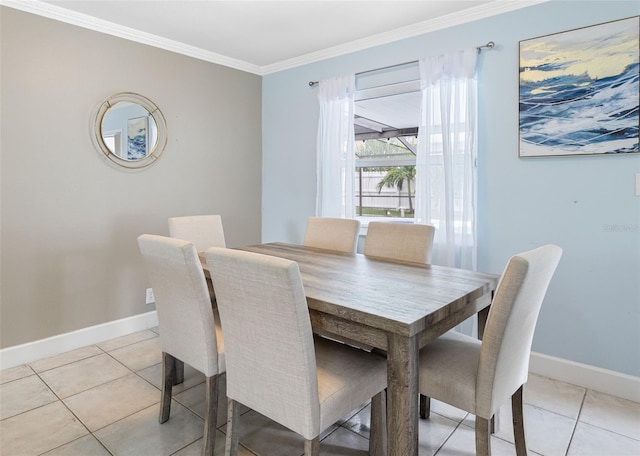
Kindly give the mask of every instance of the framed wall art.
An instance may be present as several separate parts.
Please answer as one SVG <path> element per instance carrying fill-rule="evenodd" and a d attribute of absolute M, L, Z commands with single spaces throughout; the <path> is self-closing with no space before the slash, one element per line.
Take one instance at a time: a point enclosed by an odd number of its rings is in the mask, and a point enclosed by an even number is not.
<path fill-rule="evenodd" d="M 129 119 L 127 124 L 128 132 L 127 160 L 136 160 L 145 158 L 147 154 L 148 142 L 148 117 L 145 116 Z"/>
<path fill-rule="evenodd" d="M 640 16 L 629 18 L 521 41 L 519 47 L 519 156 L 526 157 L 638 153 L 639 105 L 639 42 Z"/>

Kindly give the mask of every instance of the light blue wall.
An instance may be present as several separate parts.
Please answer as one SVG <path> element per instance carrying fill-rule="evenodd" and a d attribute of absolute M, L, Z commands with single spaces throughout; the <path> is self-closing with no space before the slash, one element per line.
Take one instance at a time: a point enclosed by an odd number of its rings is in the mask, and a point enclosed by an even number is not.
<path fill-rule="evenodd" d="M 395 64 L 495 41 L 497 48 L 481 53 L 479 72 L 479 270 L 500 273 L 511 255 L 545 243 L 555 243 L 563 247 L 564 255 L 550 288 L 540 316 L 533 347 L 534 351 L 633 375 L 640 375 L 640 200 L 634 193 L 635 173 L 640 173 L 640 155 L 522 159 L 518 157 L 518 44 L 522 40 L 640 14 L 640 3 L 636 1 L 554 1 L 340 57 L 265 76 L 263 80 L 263 241 L 301 242 L 307 217 L 315 212 L 315 156 L 318 109 L 315 88 L 308 87 L 308 81 Z"/>

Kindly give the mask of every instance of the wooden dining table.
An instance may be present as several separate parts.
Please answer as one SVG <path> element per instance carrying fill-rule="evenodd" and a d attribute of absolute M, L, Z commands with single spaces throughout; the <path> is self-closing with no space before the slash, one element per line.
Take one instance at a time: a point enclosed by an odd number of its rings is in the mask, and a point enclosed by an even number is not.
<path fill-rule="evenodd" d="M 420 348 L 473 315 L 478 314 L 478 335 L 482 335 L 493 293 L 497 285 L 498 275 L 440 266 L 400 262 L 372 258 L 359 254 L 346 254 L 279 242 L 243 247 L 238 249 L 289 259 L 298 263 L 306 296 L 313 330 L 323 334 L 334 334 L 361 344 L 386 352 L 388 372 L 387 404 L 388 456 L 418 456 L 418 354 Z"/>

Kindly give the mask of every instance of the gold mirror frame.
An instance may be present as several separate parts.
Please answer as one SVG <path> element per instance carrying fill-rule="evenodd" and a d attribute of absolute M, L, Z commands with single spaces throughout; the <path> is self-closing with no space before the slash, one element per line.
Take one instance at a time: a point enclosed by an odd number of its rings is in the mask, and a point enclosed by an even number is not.
<path fill-rule="evenodd" d="M 119 166 L 131 169 L 138 169 L 146 167 L 156 162 L 163 152 L 167 142 L 167 127 L 165 119 L 159 108 L 149 99 L 141 95 L 130 92 L 122 92 L 108 97 L 100 103 L 96 111 L 92 130 L 92 138 L 98 150 L 110 161 Z M 135 159 L 127 159 L 119 156 L 106 145 L 103 135 L 103 124 L 104 118 L 111 107 L 122 102 L 126 102 L 135 104 L 147 110 L 149 114 L 153 119 L 156 125 L 157 133 L 157 137 L 154 145 L 146 154 L 143 158 Z"/>

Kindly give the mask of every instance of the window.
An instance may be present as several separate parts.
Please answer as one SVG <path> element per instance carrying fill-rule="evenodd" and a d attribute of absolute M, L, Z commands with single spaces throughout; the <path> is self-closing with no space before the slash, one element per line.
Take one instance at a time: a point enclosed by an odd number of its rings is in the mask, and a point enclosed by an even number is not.
<path fill-rule="evenodd" d="M 363 89 L 359 89 L 356 93 L 354 111 L 355 151 L 355 197 L 356 215 L 365 226 L 370 218 L 382 217 L 413 220 L 415 204 L 415 171 L 420 102 L 419 81 L 413 80 L 376 85 Z M 359 80 L 358 85 L 366 85 L 366 81 Z M 415 74 L 410 74 L 409 78 L 416 78 Z M 400 73 L 393 78 L 404 75 Z"/>
<path fill-rule="evenodd" d="M 436 227 L 432 260 L 435 264 L 474 269 L 476 264 L 476 227 L 477 83 L 476 74 L 477 48 L 469 48 L 454 53 L 426 58 L 415 63 L 399 64 L 359 74 L 355 82 L 353 74 L 321 81 L 319 94 L 320 112 L 318 143 L 318 186 L 316 212 L 321 216 L 358 217 L 365 231 L 371 217 L 388 217 L 400 221 L 428 224 Z M 398 78 L 398 73 L 413 73 L 413 77 Z M 383 193 L 386 187 L 398 193 Z M 333 113 L 332 107 L 341 109 Z"/>
<path fill-rule="evenodd" d="M 409 137 L 394 137 L 386 139 L 376 139 L 356 140 L 355 148 L 356 160 L 356 215 L 361 216 L 378 216 L 412 218 L 413 214 L 415 187 L 415 149 L 417 145 L 417 139 L 414 135 Z"/>
<path fill-rule="evenodd" d="M 116 155 L 124 158 L 122 152 L 122 130 L 111 130 L 109 131 L 104 131 L 102 134 L 103 139 L 107 147 Z"/>

